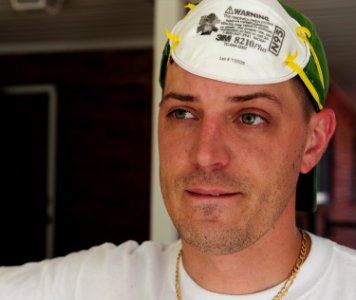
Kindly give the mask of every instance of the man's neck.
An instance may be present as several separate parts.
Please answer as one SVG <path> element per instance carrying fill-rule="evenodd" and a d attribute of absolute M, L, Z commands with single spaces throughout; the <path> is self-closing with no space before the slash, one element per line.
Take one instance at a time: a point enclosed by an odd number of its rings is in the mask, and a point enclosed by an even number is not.
<path fill-rule="evenodd" d="M 289 277 L 292 271 L 300 252 L 301 242 L 301 235 L 294 222 L 286 221 L 291 220 L 290 216 L 282 216 L 269 231 L 265 235 L 252 245 L 239 252 L 227 255 L 213 255 L 203 253 L 192 247 L 183 240 L 183 256 L 182 256 L 184 267 L 191 278 L 202 287 L 208 290 L 219 293 L 240 295 L 253 293 L 270 288 L 282 282 Z M 308 240 L 308 250 L 310 242 Z"/>

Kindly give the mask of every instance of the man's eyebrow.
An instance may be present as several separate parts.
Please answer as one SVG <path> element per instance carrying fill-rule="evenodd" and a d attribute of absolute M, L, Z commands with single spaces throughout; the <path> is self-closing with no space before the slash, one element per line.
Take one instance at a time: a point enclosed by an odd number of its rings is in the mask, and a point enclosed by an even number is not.
<path fill-rule="evenodd" d="M 189 94 L 181 94 L 173 92 L 170 92 L 162 97 L 162 99 L 160 103 L 160 105 L 165 101 L 169 99 L 172 99 L 184 102 L 193 102 L 197 100 L 197 97 L 194 96 Z"/>
<path fill-rule="evenodd" d="M 265 99 L 270 100 L 276 104 L 280 107 L 281 107 L 281 102 L 277 96 L 273 94 L 266 92 L 257 92 L 255 93 L 248 94 L 242 95 L 236 95 L 228 97 L 227 100 L 233 102 L 244 102 L 256 99 L 264 98 Z M 178 100 L 178 101 L 187 102 L 194 102 L 200 99 L 197 97 L 190 94 L 182 94 L 174 92 L 170 92 L 162 97 L 162 99 L 160 103 L 160 105 L 165 101 L 169 99 Z"/>
<path fill-rule="evenodd" d="M 242 95 L 236 95 L 229 97 L 229 100 L 233 102 L 243 102 L 261 98 L 265 98 L 266 99 L 271 100 L 280 106 L 281 106 L 281 103 L 279 99 L 276 95 L 266 92 L 259 92 L 250 94 Z"/>

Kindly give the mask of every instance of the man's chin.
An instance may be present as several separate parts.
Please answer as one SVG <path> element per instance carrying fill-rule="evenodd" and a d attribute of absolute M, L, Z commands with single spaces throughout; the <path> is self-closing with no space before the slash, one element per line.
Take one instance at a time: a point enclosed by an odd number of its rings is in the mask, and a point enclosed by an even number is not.
<path fill-rule="evenodd" d="M 211 222 L 200 222 L 200 227 L 189 225 L 178 230 L 183 241 L 200 252 L 215 255 L 229 255 L 241 251 L 250 245 L 255 242 L 253 235 L 249 230 L 235 228 L 231 229 L 224 228 L 218 221 Z"/>

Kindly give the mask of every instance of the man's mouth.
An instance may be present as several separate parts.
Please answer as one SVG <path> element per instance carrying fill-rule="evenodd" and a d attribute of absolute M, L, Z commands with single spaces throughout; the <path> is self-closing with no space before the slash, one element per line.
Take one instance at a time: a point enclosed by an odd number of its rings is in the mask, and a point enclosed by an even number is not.
<path fill-rule="evenodd" d="M 227 191 L 223 190 L 218 190 L 192 189 L 187 189 L 186 192 L 192 196 L 199 197 L 213 197 L 218 198 L 235 196 L 239 194 L 238 192 Z"/>

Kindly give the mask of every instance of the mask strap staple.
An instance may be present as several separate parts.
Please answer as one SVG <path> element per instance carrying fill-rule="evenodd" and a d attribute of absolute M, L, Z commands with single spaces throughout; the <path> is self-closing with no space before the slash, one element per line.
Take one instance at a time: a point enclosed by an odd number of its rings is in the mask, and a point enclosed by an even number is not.
<path fill-rule="evenodd" d="M 190 10 L 191 11 L 195 9 L 196 7 L 196 5 L 191 3 L 189 3 L 183 7 L 186 8 Z"/>

